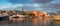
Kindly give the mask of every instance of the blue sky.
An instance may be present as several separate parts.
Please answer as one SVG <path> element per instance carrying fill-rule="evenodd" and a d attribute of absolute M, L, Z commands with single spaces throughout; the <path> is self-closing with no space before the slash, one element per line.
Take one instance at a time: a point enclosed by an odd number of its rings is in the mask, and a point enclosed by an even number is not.
<path fill-rule="evenodd" d="M 21 10 L 21 9 L 23 6 L 26 11 L 31 10 L 36 10 L 41 11 L 52 12 L 56 13 L 56 12 L 60 11 L 60 0 L 0 0 L 0 10 L 12 10 L 16 9 L 17 10 Z"/>

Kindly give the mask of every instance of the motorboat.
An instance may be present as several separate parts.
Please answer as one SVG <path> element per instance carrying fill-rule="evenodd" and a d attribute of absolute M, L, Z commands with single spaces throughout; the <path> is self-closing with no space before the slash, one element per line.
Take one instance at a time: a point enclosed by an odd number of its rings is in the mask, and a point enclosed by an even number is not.
<path fill-rule="evenodd" d="M 53 17 L 53 20 L 60 21 L 60 15 L 57 15 Z"/>
<path fill-rule="evenodd" d="M 7 20 L 9 19 L 9 16 L 5 14 L 0 14 L 0 21 Z"/>
<path fill-rule="evenodd" d="M 24 21 L 25 20 L 25 16 L 23 15 L 14 15 L 12 16 L 9 17 L 10 22 L 11 20 L 16 21 Z"/>

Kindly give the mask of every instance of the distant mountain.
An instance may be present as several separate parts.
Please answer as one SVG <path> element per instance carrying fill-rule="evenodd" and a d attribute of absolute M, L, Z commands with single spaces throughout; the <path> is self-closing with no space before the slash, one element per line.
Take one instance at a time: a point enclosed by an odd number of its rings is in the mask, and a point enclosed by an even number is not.
<path fill-rule="evenodd" d="M 47 14 L 56 15 L 56 13 L 55 13 L 49 13 Z"/>

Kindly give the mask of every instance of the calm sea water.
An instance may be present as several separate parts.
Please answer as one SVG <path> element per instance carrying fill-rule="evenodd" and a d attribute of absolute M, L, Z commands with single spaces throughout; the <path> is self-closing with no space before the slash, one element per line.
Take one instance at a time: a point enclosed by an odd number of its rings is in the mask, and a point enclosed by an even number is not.
<path fill-rule="evenodd" d="M 60 26 L 60 21 L 53 21 L 49 20 L 43 21 L 45 20 L 41 21 L 36 22 L 38 23 L 33 23 L 36 21 L 30 20 L 27 21 L 15 23 L 11 22 L 10 24 L 8 21 L 2 21 L 0 24 L 0 26 Z"/>

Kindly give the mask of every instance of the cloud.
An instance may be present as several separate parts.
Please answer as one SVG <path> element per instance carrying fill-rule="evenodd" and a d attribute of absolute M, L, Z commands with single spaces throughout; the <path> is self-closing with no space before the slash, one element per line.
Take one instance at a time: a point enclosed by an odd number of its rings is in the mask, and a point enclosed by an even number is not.
<path fill-rule="evenodd" d="M 60 9 L 60 3 L 49 3 L 51 4 L 42 5 L 41 8 L 46 8 L 49 9 L 47 8 L 56 9 Z"/>
<path fill-rule="evenodd" d="M 33 0 L 37 3 L 47 3 L 55 0 Z"/>
<path fill-rule="evenodd" d="M 7 4 L 9 5 L 2 6 L 0 7 L 3 11 L 4 8 L 4 10 L 8 9 L 9 10 L 14 9 L 18 10 L 22 8 L 23 6 L 25 10 L 29 10 L 29 9 L 33 10 L 38 8 L 39 6 L 39 4 L 24 4 L 26 5 L 22 4 Z"/>
<path fill-rule="evenodd" d="M 54 2 L 54 4 L 46 5 L 35 4 L 37 3 L 33 4 L 24 4 L 26 5 L 20 4 L 13 4 L 2 6 L 1 5 L 0 10 L 4 10 L 2 9 L 7 10 L 21 10 L 22 7 L 24 7 L 25 11 L 36 10 L 49 12 L 56 12 L 60 10 L 60 9 L 54 9 L 52 8 L 57 8 L 52 6 L 52 5 L 56 6 Z M 58 7 L 60 7 L 59 5 Z M 28 6 L 29 6 L 29 7 L 28 8 Z"/>
<path fill-rule="evenodd" d="M 16 4 L 11 6 L 13 7 L 11 8 L 22 7 L 23 7 L 23 4 Z"/>
<path fill-rule="evenodd" d="M 39 7 L 41 5 L 37 4 L 34 4 L 31 6 L 35 7 Z"/>
<path fill-rule="evenodd" d="M 7 4 L 9 5 L 0 6 L 0 10 L 4 10 L 9 9 L 7 10 L 12 9 L 16 9 L 24 6 L 22 5 L 24 4 Z"/>
<path fill-rule="evenodd" d="M 6 8 L 12 7 L 11 6 L 10 2 L 9 4 L 5 4 L 1 6 L 0 5 L 0 10 L 4 10 Z"/>
<path fill-rule="evenodd" d="M 51 6 L 49 7 L 56 8 L 60 8 L 60 3 L 53 3 L 49 5 Z"/>
<path fill-rule="evenodd" d="M 24 6 L 31 7 L 40 7 L 40 4 L 34 3 L 32 4 L 27 4 Z"/>

